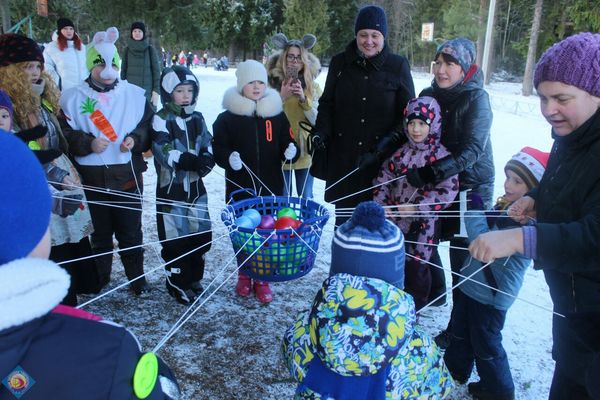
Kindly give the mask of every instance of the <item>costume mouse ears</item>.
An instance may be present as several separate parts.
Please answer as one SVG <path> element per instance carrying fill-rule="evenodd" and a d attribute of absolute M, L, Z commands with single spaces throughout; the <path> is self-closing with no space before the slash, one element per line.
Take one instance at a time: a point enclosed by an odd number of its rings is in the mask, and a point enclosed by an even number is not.
<path fill-rule="evenodd" d="M 311 49 L 316 44 L 317 38 L 312 34 L 305 34 L 301 40 L 295 39 L 288 40 L 286 36 L 282 33 L 276 33 L 271 40 L 275 48 L 282 50 L 290 46 L 297 46 L 305 48 L 307 50 Z"/>

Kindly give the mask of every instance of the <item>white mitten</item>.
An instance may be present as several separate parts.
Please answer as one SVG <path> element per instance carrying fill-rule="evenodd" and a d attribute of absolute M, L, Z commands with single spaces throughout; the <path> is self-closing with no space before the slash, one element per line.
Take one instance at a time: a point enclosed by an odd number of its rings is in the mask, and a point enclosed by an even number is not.
<path fill-rule="evenodd" d="M 160 100 L 160 96 L 156 91 L 152 91 L 151 98 L 151 102 L 153 106 L 158 107 Z"/>
<path fill-rule="evenodd" d="M 171 150 L 170 152 L 169 150 L 167 164 L 172 168 L 174 168 L 174 163 L 178 163 L 179 161 L 180 155 L 181 157 L 182 152 L 178 150 Z"/>
<path fill-rule="evenodd" d="M 230 154 L 229 159 L 229 163 L 232 169 L 236 171 L 237 171 L 241 170 L 242 166 L 242 161 L 239 153 L 235 151 Z"/>
<path fill-rule="evenodd" d="M 287 148 L 284 152 L 284 156 L 286 160 L 290 160 L 294 158 L 296 156 L 297 152 L 297 150 L 294 144 L 292 143 L 290 143 Z"/>

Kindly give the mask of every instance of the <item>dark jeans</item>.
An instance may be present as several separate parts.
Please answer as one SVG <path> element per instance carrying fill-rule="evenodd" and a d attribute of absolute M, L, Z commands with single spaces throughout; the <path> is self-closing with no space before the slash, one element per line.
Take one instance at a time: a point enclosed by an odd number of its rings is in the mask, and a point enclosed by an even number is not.
<path fill-rule="evenodd" d="M 574 381 L 561 371 L 559 364 L 556 364 L 549 395 L 549 400 L 569 400 L 573 399 L 584 400 L 593 399 L 588 393 L 585 387 Z"/>
<path fill-rule="evenodd" d="M 498 310 L 491 306 L 482 304 L 465 295 L 458 296 L 452 311 L 450 332 L 452 340 L 444 355 L 444 360 L 451 374 L 459 380 L 467 380 L 475 365 L 481 380 L 481 385 L 488 393 L 503 394 L 514 392 L 514 385 L 506 353 L 502 345 L 502 337 L 501 332 L 503 328 L 506 316 L 506 310 Z"/>

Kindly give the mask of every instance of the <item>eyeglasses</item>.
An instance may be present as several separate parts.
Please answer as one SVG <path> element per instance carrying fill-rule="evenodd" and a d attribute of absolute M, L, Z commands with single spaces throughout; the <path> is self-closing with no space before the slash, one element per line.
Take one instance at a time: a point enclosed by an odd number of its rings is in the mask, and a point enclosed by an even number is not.
<path fill-rule="evenodd" d="M 301 55 L 295 56 L 291 54 L 288 54 L 286 57 L 287 61 L 292 62 L 301 62 L 302 60 Z"/>

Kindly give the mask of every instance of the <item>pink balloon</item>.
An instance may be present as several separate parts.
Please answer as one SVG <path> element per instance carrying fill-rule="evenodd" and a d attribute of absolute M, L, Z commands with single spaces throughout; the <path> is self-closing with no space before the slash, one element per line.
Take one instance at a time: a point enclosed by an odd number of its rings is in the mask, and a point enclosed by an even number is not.
<path fill-rule="evenodd" d="M 261 218 L 261 222 L 258 227 L 260 229 L 274 229 L 275 224 L 275 220 L 273 216 L 266 214 L 268 215 L 263 215 Z"/>

